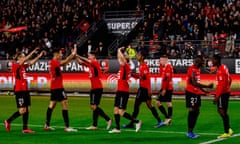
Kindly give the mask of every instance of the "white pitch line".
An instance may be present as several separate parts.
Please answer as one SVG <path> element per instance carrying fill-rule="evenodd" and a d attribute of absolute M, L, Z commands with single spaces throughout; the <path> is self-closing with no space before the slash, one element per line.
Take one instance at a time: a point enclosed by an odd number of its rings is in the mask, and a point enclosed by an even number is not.
<path fill-rule="evenodd" d="M 156 133 L 171 134 L 184 134 L 185 136 L 186 132 L 172 131 L 160 131 L 157 127 L 156 130 L 139 130 L 142 132 L 152 133 Z M 216 136 L 220 134 L 216 133 L 197 133 L 200 135 L 211 135 Z M 28 124 L 28 126 L 33 127 L 42 127 L 43 129 L 44 125 L 38 125 Z M 135 132 L 135 129 L 131 130 L 132 129 L 121 129 L 121 131 L 131 131 Z M 22 124 L 19 124 L 13 123 L 10 125 L 15 126 L 22 126 Z M 58 128 L 66 128 L 63 126 L 53 126 L 51 127 Z M 75 128 L 80 129 L 84 129 L 87 127 L 73 127 Z M 2 123 L 1 125 L 3 125 Z"/>
<path fill-rule="evenodd" d="M 199 144 L 210 144 L 216 142 L 222 141 L 227 139 L 229 138 L 218 138 L 220 139 L 215 139 L 205 142 Z M 236 134 L 235 134 L 229 137 L 230 138 L 236 137 L 240 136 L 240 133 Z"/>
<path fill-rule="evenodd" d="M 186 135 L 187 132 L 183 132 L 171 131 L 161 131 L 155 130 L 157 131 L 151 130 L 139 130 L 142 132 L 158 133 L 171 134 L 182 134 Z M 214 133 L 198 133 L 196 134 L 203 135 L 212 135 L 215 136 L 220 134 Z M 134 130 L 129 130 L 125 129 L 124 131 L 136 131 Z"/>

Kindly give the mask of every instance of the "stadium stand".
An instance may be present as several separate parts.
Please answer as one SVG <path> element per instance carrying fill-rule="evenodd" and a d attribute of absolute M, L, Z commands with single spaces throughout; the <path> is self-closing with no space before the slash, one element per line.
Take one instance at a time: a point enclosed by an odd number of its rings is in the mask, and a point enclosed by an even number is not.
<path fill-rule="evenodd" d="M 193 1 L 173 0 L 167 0 L 165 1 L 152 1 L 145 5 L 144 9 L 145 19 L 144 24 L 141 30 L 143 34 L 143 37 L 141 41 L 145 41 L 145 46 L 147 45 L 151 51 L 152 48 L 153 50 L 158 49 L 159 54 L 167 52 L 170 57 L 187 58 L 191 58 L 195 55 L 202 53 L 206 55 L 218 52 L 227 57 L 239 57 L 240 28 L 239 24 L 240 10 L 240 0 L 231 1 L 233 0 L 225 1 L 222 0 L 218 1 L 212 1 L 202 0 L 198 1 L 192 0 Z"/>
<path fill-rule="evenodd" d="M 18 51 L 23 51 L 28 54 L 36 45 L 49 52 L 45 59 L 49 57 L 53 48 L 62 48 L 67 54 L 72 43 L 78 43 L 79 47 L 79 54 L 86 55 L 88 48 L 87 40 L 91 40 L 93 49 L 98 50 L 99 56 L 114 56 L 114 53 L 109 53 L 108 49 L 113 49 L 124 44 L 126 47 L 130 42 L 136 50 L 143 49 L 149 52 L 149 57 L 156 57 L 163 53 L 167 53 L 170 57 L 179 58 L 191 58 L 200 53 L 207 55 L 219 52 L 225 57 L 240 58 L 240 0 L 220 0 L 216 1 L 198 0 L 167 0 L 163 1 L 155 0 L 91 0 L 87 1 L 83 0 L 26 0 L 22 1 L 10 0 L 2 0 L 0 3 L 0 59 L 10 59 L 12 55 Z M 144 11 L 144 21 L 139 23 L 130 35 L 118 36 L 114 36 L 108 33 L 106 28 L 102 23 L 104 13 L 110 11 L 122 11 L 124 10 L 135 10 L 136 12 L 140 10 Z M 116 40 L 122 42 L 115 45 L 111 44 Z M 94 30 L 100 29 L 99 32 Z M 113 48 L 108 47 L 113 45 Z"/>

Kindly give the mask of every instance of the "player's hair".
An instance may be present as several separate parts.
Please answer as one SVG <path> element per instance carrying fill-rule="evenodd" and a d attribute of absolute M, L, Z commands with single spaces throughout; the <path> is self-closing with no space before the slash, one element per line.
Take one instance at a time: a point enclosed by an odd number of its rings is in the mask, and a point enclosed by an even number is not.
<path fill-rule="evenodd" d="M 215 54 L 214 56 L 213 54 L 213 59 L 215 59 L 219 65 L 220 63 L 221 65 L 221 56 L 219 54 Z"/>
<path fill-rule="evenodd" d="M 168 58 L 167 54 L 164 54 L 159 57 L 165 58 Z"/>
<path fill-rule="evenodd" d="M 197 55 L 196 58 L 198 58 L 203 59 L 203 55 Z"/>
<path fill-rule="evenodd" d="M 23 53 L 22 52 L 18 52 L 13 56 L 13 60 L 18 60 L 20 56 L 22 56 Z"/>
<path fill-rule="evenodd" d="M 196 65 L 200 64 L 202 65 L 200 66 L 204 66 L 203 65 L 204 60 L 202 55 L 198 55 L 195 57 L 194 64 L 198 64 Z M 203 64 L 201 64 L 201 63 L 202 63 Z"/>
<path fill-rule="evenodd" d="M 204 60 L 202 55 L 198 55 L 195 57 L 195 61 L 197 59 Z"/>
<path fill-rule="evenodd" d="M 96 52 L 94 51 L 90 51 L 89 54 L 96 55 Z"/>
<path fill-rule="evenodd" d="M 143 57 L 144 60 L 147 56 L 147 55 L 146 51 L 142 50 L 141 50 L 137 53 L 140 53 Z"/>
<path fill-rule="evenodd" d="M 53 49 L 52 53 L 54 54 L 55 53 L 59 53 L 60 51 L 60 49 L 56 48 L 54 49 Z"/>

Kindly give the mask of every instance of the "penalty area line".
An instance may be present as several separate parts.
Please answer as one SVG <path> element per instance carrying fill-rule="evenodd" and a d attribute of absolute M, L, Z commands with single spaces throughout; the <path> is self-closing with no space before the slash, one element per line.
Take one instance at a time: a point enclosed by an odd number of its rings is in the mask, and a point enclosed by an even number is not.
<path fill-rule="evenodd" d="M 217 142 L 227 140 L 225 139 L 229 139 L 227 138 L 218 138 L 220 139 L 215 139 L 201 143 L 199 144 L 209 144 Z M 234 134 L 231 136 L 229 138 L 239 137 L 240 135 L 240 133 L 236 134 Z"/>

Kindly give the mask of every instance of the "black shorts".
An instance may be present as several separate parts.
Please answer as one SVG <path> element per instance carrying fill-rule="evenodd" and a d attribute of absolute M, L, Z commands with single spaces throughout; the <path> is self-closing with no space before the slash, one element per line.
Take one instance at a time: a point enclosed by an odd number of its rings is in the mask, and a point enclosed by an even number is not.
<path fill-rule="evenodd" d="M 186 107 L 189 108 L 191 107 L 196 108 L 201 106 L 201 96 L 197 94 L 196 94 L 186 91 L 185 95 L 186 93 L 186 99 L 185 97 L 186 103 Z"/>
<path fill-rule="evenodd" d="M 228 109 L 228 105 L 229 101 L 230 93 L 223 93 L 225 94 L 221 94 L 218 100 L 217 106 L 219 107 L 217 108 L 226 109 L 227 110 Z"/>
<path fill-rule="evenodd" d="M 128 100 L 129 96 L 129 92 L 117 91 L 116 94 L 114 106 L 119 108 L 120 109 L 124 109 L 124 111 L 127 107 Z"/>
<path fill-rule="evenodd" d="M 15 92 L 15 96 L 16 102 L 18 108 L 25 107 L 27 107 L 31 105 L 30 95 L 28 91 L 18 91 L 20 92 Z"/>
<path fill-rule="evenodd" d="M 51 95 L 50 100 L 53 101 L 59 101 L 60 102 L 64 100 L 67 100 L 67 96 L 66 93 L 65 93 L 63 88 L 59 88 L 61 89 L 55 89 L 51 90 Z"/>
<path fill-rule="evenodd" d="M 90 104 L 93 105 L 99 105 L 100 104 L 101 96 L 102 98 L 103 89 L 101 88 L 97 89 L 94 89 L 90 91 Z"/>
<path fill-rule="evenodd" d="M 171 102 L 172 100 L 172 94 L 173 90 L 167 90 L 165 96 L 162 96 L 161 93 L 163 91 L 158 92 L 160 93 L 158 94 L 156 99 L 158 100 L 156 101 L 165 102 Z"/>
<path fill-rule="evenodd" d="M 141 102 L 146 102 L 147 100 L 151 100 L 151 96 L 148 95 L 148 90 L 149 89 L 145 88 L 140 87 L 137 92 L 136 99 L 137 100 Z"/>

